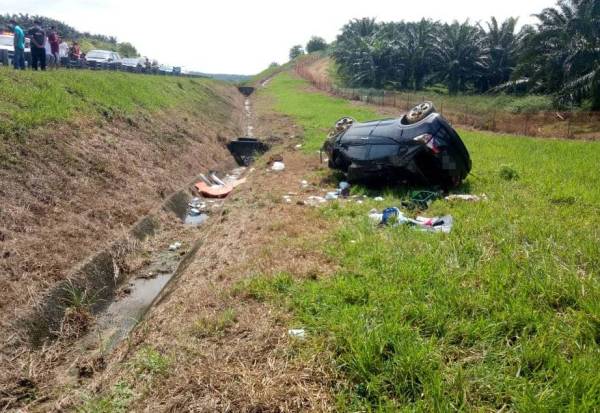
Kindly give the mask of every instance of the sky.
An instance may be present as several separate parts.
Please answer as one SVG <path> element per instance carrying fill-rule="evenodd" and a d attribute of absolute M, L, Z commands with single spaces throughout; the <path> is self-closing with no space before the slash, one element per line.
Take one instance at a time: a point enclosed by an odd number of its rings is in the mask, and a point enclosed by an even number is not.
<path fill-rule="evenodd" d="M 210 73 L 256 74 L 273 62 L 283 63 L 287 61 L 290 47 L 296 44 L 304 44 L 314 35 L 333 41 L 343 25 L 353 18 L 374 17 L 381 21 L 416 21 L 424 17 L 446 22 L 459 21 L 483 22 L 494 16 L 501 20 L 510 16 L 520 17 L 520 25 L 537 21 L 531 15 L 555 4 L 556 0 L 429 0 L 418 2 L 403 0 L 390 1 L 376 0 L 303 0 L 299 1 L 229 0 L 165 0 L 0 0 L 0 13 L 25 13 L 42 15 L 60 20 L 82 31 L 116 36 L 118 40 L 132 43 L 142 55 L 158 60 L 162 63 Z"/>

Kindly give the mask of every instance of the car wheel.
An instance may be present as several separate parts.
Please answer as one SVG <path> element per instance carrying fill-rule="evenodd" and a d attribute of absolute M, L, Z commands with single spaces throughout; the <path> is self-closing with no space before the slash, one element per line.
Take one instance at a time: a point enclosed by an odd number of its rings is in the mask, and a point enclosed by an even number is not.
<path fill-rule="evenodd" d="M 432 113 L 437 112 L 432 102 L 428 101 L 427 101 L 415 106 L 404 116 L 403 120 L 405 124 L 414 124 L 424 119 Z"/>

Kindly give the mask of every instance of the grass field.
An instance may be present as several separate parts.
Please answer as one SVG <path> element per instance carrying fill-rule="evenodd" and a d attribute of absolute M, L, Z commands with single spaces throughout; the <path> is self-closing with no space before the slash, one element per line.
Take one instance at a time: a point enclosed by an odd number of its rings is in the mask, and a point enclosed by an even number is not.
<path fill-rule="evenodd" d="M 473 171 L 461 191 L 476 194 L 486 193 L 490 200 L 477 203 L 451 203 L 437 200 L 425 215 L 452 214 L 456 223 L 451 234 L 422 233 L 406 227 L 377 229 L 367 218 L 369 209 L 400 205 L 402 191 L 384 191 L 385 202 L 331 203 L 320 211 L 337 229 L 324 243 L 327 252 L 339 265 L 339 271 L 323 279 L 295 279 L 291 273 L 256 277 L 245 286 L 255 297 L 282 304 L 294 314 L 296 326 L 307 328 L 309 338 L 304 344 L 304 352 L 330 358 L 341 384 L 336 390 L 339 411 L 389 411 L 404 410 L 435 411 L 595 411 L 600 404 L 600 185 L 600 143 L 537 139 L 460 131 L 473 159 Z M 275 109 L 293 117 L 305 130 L 305 147 L 311 151 L 319 147 L 328 128 L 341 116 L 350 115 L 362 121 L 374 117 L 375 113 L 340 100 L 306 91 L 306 83 L 288 74 L 278 75 L 263 92 L 273 97 Z M 355 193 L 365 192 L 364 188 L 353 188 Z"/>
<path fill-rule="evenodd" d="M 0 136 L 18 135 L 32 128 L 54 122 L 68 121 L 82 116 L 109 117 L 116 115 L 130 116 L 134 111 L 163 109 L 183 105 L 194 107 L 218 98 L 207 85 L 211 80 L 152 76 L 145 76 L 117 72 L 66 70 L 39 72 L 28 71 L 18 72 L 8 68 L 0 68 Z"/>

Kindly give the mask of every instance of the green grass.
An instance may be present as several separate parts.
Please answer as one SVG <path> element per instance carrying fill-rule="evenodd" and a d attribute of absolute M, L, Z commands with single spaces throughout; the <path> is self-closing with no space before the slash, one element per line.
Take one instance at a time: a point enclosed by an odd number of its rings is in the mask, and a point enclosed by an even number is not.
<path fill-rule="evenodd" d="M 451 234 L 422 233 L 407 227 L 377 228 L 367 220 L 368 210 L 400 204 L 399 191 L 384 191 L 385 202 L 329 204 L 320 213 L 338 228 L 324 243 L 327 253 L 338 261 L 341 270 L 321 280 L 296 280 L 287 274 L 259 277 L 246 286 L 254 298 L 285 304 L 295 315 L 294 326 L 302 326 L 309 331 L 306 352 L 331 355 L 335 367 L 344 379 L 336 394 L 339 411 L 498 411 L 595 411 L 600 404 L 600 168 L 600 143 L 539 139 L 460 131 L 473 159 L 473 173 L 461 189 L 466 192 L 488 195 L 489 201 L 476 203 L 436 201 L 425 215 L 452 214 L 456 223 Z M 265 91 L 275 98 L 276 109 L 294 118 L 306 131 L 307 147 L 316 148 L 330 125 L 340 116 L 351 115 L 362 121 L 373 117 L 373 113 L 326 96 L 303 91 L 304 83 L 286 74 L 276 77 Z"/>
<path fill-rule="evenodd" d="M 0 136 L 22 135 L 32 128 L 52 123 L 64 122 L 84 116 L 111 118 L 116 115 L 129 116 L 140 110 L 151 111 L 185 105 L 192 107 L 205 103 L 216 96 L 210 87 L 215 82 L 207 80 L 154 76 L 145 76 L 118 72 L 67 70 L 40 72 L 27 71 L 18 72 L 8 68 L 0 68 Z"/>
<path fill-rule="evenodd" d="M 166 356 L 151 346 L 144 346 L 136 352 L 131 361 L 127 365 L 128 378 L 118 382 L 113 386 L 102 391 L 98 394 L 94 395 L 84 395 L 79 406 L 75 407 L 75 411 L 83 413 L 101 413 L 124 412 L 131 411 L 130 406 L 133 402 L 135 398 L 141 394 L 154 391 L 155 381 L 157 377 L 166 375 L 172 363 L 172 359 Z M 134 388 L 140 392 L 134 392 Z"/>
<path fill-rule="evenodd" d="M 119 382 L 112 387 L 107 393 L 106 395 L 95 397 L 90 397 L 84 400 L 83 404 L 74 409 L 80 413 L 123 413 L 128 411 L 129 405 L 134 396 L 133 392 L 128 384 L 124 382 Z"/>
<path fill-rule="evenodd" d="M 163 355 L 157 350 L 149 346 L 145 346 L 136 353 L 132 365 L 135 372 L 139 377 L 151 378 L 157 375 L 164 375 L 167 371 L 172 361 L 167 357 Z"/>
<path fill-rule="evenodd" d="M 342 99 L 337 99 L 321 94 L 302 93 L 303 89 L 309 85 L 305 81 L 292 76 L 288 73 L 282 73 L 274 78 L 269 84 L 265 92 L 275 97 L 275 110 L 293 116 L 304 129 L 305 137 L 304 149 L 308 151 L 318 150 L 322 146 L 324 138 L 329 130 L 339 118 L 350 114 L 358 120 L 365 120 L 377 118 L 376 112 L 368 109 L 358 107 Z"/>
<path fill-rule="evenodd" d="M 191 332 L 194 337 L 203 338 L 222 335 L 227 330 L 234 325 L 237 320 L 236 312 L 231 307 L 225 310 L 209 317 L 203 317 L 198 319 L 194 324 Z"/>

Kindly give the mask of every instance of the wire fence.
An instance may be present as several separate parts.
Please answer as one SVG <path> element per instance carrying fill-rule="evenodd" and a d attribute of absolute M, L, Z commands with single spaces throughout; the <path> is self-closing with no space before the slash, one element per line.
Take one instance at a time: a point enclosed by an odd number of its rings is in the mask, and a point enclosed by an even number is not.
<path fill-rule="evenodd" d="M 596 140 L 600 139 L 600 112 L 566 111 L 540 111 L 520 113 L 514 113 L 503 110 L 483 109 L 475 107 L 467 102 L 460 104 L 455 97 L 450 102 L 438 96 L 429 96 L 425 93 L 389 91 L 378 89 L 345 88 L 339 87 L 332 83 L 327 76 L 315 73 L 310 66 L 319 58 L 308 57 L 298 62 L 295 68 L 296 73 L 318 89 L 342 98 L 395 109 L 400 113 L 407 111 L 417 104 L 427 100 L 433 101 L 441 114 L 453 124 L 474 129 L 530 136 Z"/>

